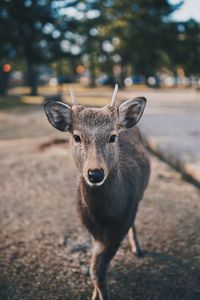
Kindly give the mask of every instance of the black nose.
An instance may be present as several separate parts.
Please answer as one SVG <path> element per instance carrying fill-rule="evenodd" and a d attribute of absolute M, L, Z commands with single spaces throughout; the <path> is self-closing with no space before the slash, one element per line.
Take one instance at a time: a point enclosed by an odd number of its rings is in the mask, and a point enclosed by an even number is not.
<path fill-rule="evenodd" d="M 90 182 L 93 183 L 98 183 L 102 181 L 104 177 L 104 170 L 102 169 L 95 169 L 91 170 L 91 168 L 88 172 L 88 177 Z"/>

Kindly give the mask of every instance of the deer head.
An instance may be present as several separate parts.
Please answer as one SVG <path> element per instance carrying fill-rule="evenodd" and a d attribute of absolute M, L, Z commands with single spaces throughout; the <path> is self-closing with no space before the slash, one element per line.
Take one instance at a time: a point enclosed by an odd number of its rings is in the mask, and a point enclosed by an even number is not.
<path fill-rule="evenodd" d="M 117 90 L 117 86 L 116 85 L 112 98 L 111 105 L 108 105 L 102 108 L 89 108 L 77 104 L 73 90 L 71 88 L 71 94 L 73 105 L 71 106 L 58 101 L 46 101 L 44 106 L 45 112 L 50 123 L 58 130 L 71 133 L 72 139 L 72 152 L 75 163 L 81 175 L 89 186 L 93 187 L 103 185 L 109 175 L 115 171 L 118 163 L 119 150 L 118 143 L 118 136 L 120 131 L 133 127 L 140 119 L 144 110 L 146 102 L 146 98 L 140 97 L 123 102 L 119 107 L 115 107 L 115 102 Z"/>

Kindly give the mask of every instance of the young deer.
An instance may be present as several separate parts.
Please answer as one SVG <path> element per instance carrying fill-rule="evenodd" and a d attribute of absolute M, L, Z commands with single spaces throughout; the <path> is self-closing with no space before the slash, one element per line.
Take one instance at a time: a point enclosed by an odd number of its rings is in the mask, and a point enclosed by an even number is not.
<path fill-rule="evenodd" d="M 142 97 L 127 101 L 123 103 L 117 108 L 114 103 L 116 97 L 117 87 L 116 85 L 111 104 L 101 108 L 88 108 L 76 103 L 75 97 L 72 89 L 70 90 L 73 103 L 72 107 L 61 102 L 55 101 L 46 101 L 44 108 L 49 121 L 58 130 L 71 132 L 72 138 L 72 152 L 74 160 L 80 174 L 78 188 L 78 208 L 82 222 L 88 230 L 92 236 L 93 242 L 93 248 L 90 272 L 94 287 L 92 299 L 108 300 L 110 297 L 107 282 L 107 271 L 109 263 L 115 254 L 122 240 L 128 232 L 129 239 L 132 250 L 138 256 L 142 256 L 142 249 L 140 248 L 134 224 L 139 202 L 143 196 L 144 191 L 147 186 L 150 170 L 149 162 L 137 127 L 131 128 L 137 123 L 141 117 L 146 103 L 146 99 Z"/>

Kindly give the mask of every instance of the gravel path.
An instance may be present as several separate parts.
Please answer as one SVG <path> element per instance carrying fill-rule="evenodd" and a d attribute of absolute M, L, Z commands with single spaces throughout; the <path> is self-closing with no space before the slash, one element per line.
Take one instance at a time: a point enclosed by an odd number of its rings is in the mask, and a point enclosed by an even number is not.
<path fill-rule="evenodd" d="M 91 241 L 89 236 L 79 222 L 75 207 L 75 184 L 77 176 L 71 157 L 68 144 L 56 145 L 40 148 L 41 140 L 22 140 L 0 141 L 0 272 L 0 299 L 23 300 L 65 300 L 82 300 L 90 299 L 92 288 L 88 271 Z M 130 251 L 127 239 L 124 240 L 110 268 L 110 283 L 112 299 L 117 300 L 148 299 L 171 300 L 196 300 L 200 298 L 200 195 L 198 190 L 181 179 L 180 175 L 152 156 L 152 173 L 150 185 L 140 206 L 137 222 L 141 242 L 146 252 L 145 258 L 139 259 L 133 257 Z"/>

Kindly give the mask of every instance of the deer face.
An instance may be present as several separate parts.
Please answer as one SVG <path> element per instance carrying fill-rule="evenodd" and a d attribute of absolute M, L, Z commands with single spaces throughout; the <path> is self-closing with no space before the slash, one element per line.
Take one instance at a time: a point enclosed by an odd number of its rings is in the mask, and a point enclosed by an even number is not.
<path fill-rule="evenodd" d="M 118 157 L 119 153 L 118 148 L 118 135 L 121 130 L 127 129 L 135 125 L 139 120 L 143 112 L 146 102 L 145 98 L 137 98 L 137 99 L 126 101 L 117 108 L 114 106 L 108 106 L 101 108 L 85 108 L 84 106 L 74 105 L 71 107 L 61 102 L 46 102 L 45 107 L 46 114 L 51 124 L 59 130 L 71 132 L 72 138 L 72 152 L 75 163 L 81 175 L 89 186 L 93 187 L 103 185 L 103 184 L 111 172 L 115 169 L 118 162 Z"/>
<path fill-rule="evenodd" d="M 72 153 L 78 169 L 83 176 L 86 182 L 91 186 L 98 186 L 103 184 L 109 174 L 116 165 L 118 157 L 118 147 L 117 138 L 118 134 L 117 121 L 117 112 L 115 108 L 108 106 L 98 109 L 92 108 L 76 107 L 72 108 L 72 132 L 73 137 L 72 142 Z"/>

